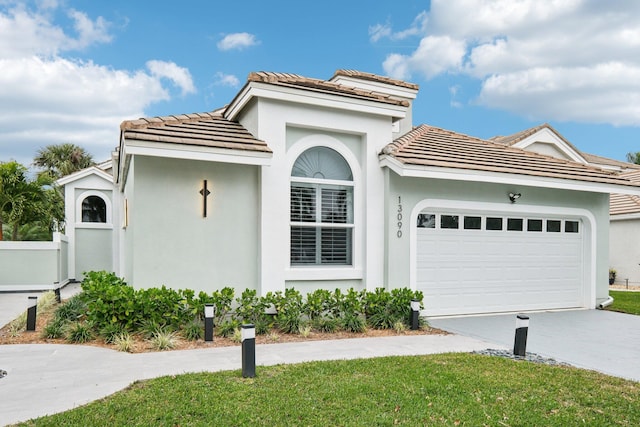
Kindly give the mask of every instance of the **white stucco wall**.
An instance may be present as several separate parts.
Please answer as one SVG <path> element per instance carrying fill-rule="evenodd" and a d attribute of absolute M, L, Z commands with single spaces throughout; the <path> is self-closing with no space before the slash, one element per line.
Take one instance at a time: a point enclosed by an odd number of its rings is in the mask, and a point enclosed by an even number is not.
<path fill-rule="evenodd" d="M 84 272 L 97 269 L 111 271 L 117 271 L 114 261 L 116 254 L 117 235 L 114 231 L 114 224 L 119 222 L 119 214 L 114 207 L 117 202 L 111 177 L 93 173 L 83 176 L 81 171 L 81 176 L 68 182 L 64 185 L 65 205 L 65 233 L 68 237 L 69 243 L 68 271 L 71 279 L 82 280 Z M 107 210 L 107 223 L 82 223 L 82 201 L 89 196 L 99 196 L 105 201 Z"/>
<path fill-rule="evenodd" d="M 129 179 L 125 193 L 129 206 L 129 223 L 124 233 L 125 245 L 128 251 L 125 270 L 127 282 L 137 288 L 160 286 L 210 291 L 228 286 L 241 290 L 258 287 L 259 198 L 258 189 L 258 167 L 254 166 L 176 159 L 136 156 L 134 169 L 130 171 Z M 203 218 L 201 189 L 204 179 L 208 180 L 208 187 L 211 193 L 208 199 L 208 216 Z"/>
<path fill-rule="evenodd" d="M 616 284 L 626 285 L 628 280 L 628 284 L 634 286 L 640 286 L 640 239 L 638 233 L 640 229 L 640 218 L 635 219 L 619 220 L 612 220 L 610 224 L 610 266 L 617 271 L 616 280 Z"/>
<path fill-rule="evenodd" d="M 609 248 L 608 233 L 609 224 L 608 217 L 608 194 L 590 193 L 530 187 L 517 187 L 501 184 L 492 184 L 473 182 L 460 182 L 415 178 L 403 178 L 388 170 L 386 210 L 387 226 L 387 259 L 385 260 L 386 282 L 390 288 L 410 286 L 411 235 L 410 230 L 415 225 L 410 215 L 418 203 L 426 199 L 448 200 L 476 205 L 488 204 L 508 214 L 515 206 L 520 210 L 526 206 L 548 212 L 568 212 L 578 215 L 585 212 L 584 227 L 594 227 L 595 233 L 585 230 L 585 238 L 593 235 L 594 243 L 590 240 L 585 243 L 585 254 L 588 258 L 585 268 L 585 280 L 592 281 L 593 286 L 589 285 L 584 289 L 594 288 L 595 301 L 590 294 L 585 296 L 587 305 L 593 308 L 595 304 L 607 298 L 608 294 L 608 252 Z M 402 237 L 398 237 L 398 197 L 400 197 L 403 215 L 402 226 Z M 515 205 L 511 204 L 507 196 L 509 192 L 520 192 L 522 196 Z"/>
<path fill-rule="evenodd" d="M 240 119 L 241 123 L 254 130 L 256 137 L 267 142 L 273 151 L 271 166 L 261 168 L 261 268 L 261 292 L 278 291 L 294 285 L 304 293 L 305 282 L 312 288 L 317 288 L 321 282 L 326 281 L 326 288 L 335 289 L 338 281 L 372 289 L 383 285 L 384 235 L 384 174 L 379 165 L 378 155 L 383 146 L 391 142 L 391 118 L 383 116 L 286 103 L 279 101 L 261 99 L 250 107 Z M 291 267 L 289 257 L 290 174 L 292 166 L 298 155 L 308 148 L 319 145 L 326 146 L 339 152 L 349 163 L 354 174 L 354 243 L 353 266 L 339 267 Z"/>
<path fill-rule="evenodd" d="M 572 160 L 567 154 L 562 151 L 555 145 L 550 143 L 545 143 L 537 142 L 530 145 L 526 148 L 529 151 L 535 152 L 541 154 L 550 156 L 566 160 Z"/>
<path fill-rule="evenodd" d="M 75 233 L 75 243 L 76 247 L 75 258 L 75 279 L 81 281 L 84 277 L 84 273 L 91 271 L 114 271 L 113 266 L 113 228 L 76 228 Z"/>

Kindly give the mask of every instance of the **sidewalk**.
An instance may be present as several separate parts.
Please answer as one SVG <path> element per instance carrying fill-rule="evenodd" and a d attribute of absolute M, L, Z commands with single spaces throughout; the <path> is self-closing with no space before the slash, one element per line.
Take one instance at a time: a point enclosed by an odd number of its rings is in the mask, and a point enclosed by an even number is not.
<path fill-rule="evenodd" d="M 6 325 L 15 319 L 21 314 L 27 310 L 28 304 L 28 296 L 40 296 L 44 292 L 0 292 L 0 328 Z M 63 300 L 68 298 L 81 291 L 80 283 L 69 283 L 61 289 L 61 297 Z"/>
<path fill-rule="evenodd" d="M 7 371 L 7 376 L 0 379 L 0 422 L 1 426 L 71 409 L 104 397 L 124 388 L 135 381 L 190 372 L 241 370 L 241 346 L 205 349 L 129 354 L 98 347 L 72 345 L 28 344 L 0 346 L 0 369 Z M 464 352 L 501 347 L 481 340 L 455 335 L 414 335 L 373 338 L 365 338 L 258 345 L 256 349 L 256 365 L 263 366 L 325 360 L 335 360 L 408 355 L 421 355 L 452 352 Z"/>

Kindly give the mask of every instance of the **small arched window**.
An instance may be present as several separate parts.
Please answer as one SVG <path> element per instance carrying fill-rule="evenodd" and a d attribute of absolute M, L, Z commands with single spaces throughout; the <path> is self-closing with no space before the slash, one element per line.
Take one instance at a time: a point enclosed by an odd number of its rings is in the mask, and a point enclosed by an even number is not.
<path fill-rule="evenodd" d="M 291 244 L 291 265 L 352 265 L 352 237 L 354 224 L 353 215 L 353 174 L 346 160 L 335 150 L 325 147 L 313 147 L 303 152 L 297 159 L 293 166 L 291 176 L 291 208 L 290 212 L 291 230 L 290 240 Z"/>
<path fill-rule="evenodd" d="M 106 203 L 102 198 L 98 196 L 93 195 L 85 198 L 82 203 L 82 222 L 95 223 L 107 223 L 107 214 Z"/>

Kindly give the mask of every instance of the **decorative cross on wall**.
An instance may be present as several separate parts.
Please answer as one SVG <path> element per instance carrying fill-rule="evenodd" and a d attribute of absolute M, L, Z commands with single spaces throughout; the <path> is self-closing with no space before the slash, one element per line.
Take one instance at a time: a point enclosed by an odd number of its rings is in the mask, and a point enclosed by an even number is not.
<path fill-rule="evenodd" d="M 207 197 L 212 193 L 208 190 L 207 185 L 207 180 L 203 180 L 203 188 L 198 192 L 202 195 L 203 199 L 203 217 L 206 218 L 207 216 Z"/>

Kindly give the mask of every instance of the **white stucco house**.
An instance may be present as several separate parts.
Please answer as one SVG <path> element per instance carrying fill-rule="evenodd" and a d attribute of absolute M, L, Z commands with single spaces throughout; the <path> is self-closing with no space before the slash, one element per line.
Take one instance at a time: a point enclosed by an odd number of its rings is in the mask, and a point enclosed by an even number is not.
<path fill-rule="evenodd" d="M 613 193 L 610 197 L 610 268 L 616 271 L 615 283 L 632 286 L 640 286 L 640 198 L 636 195 Z M 508 136 L 502 136 L 491 138 L 496 142 L 515 147 L 593 166 L 612 171 L 618 172 L 620 176 L 640 186 L 640 165 L 605 158 L 580 151 L 551 126 L 546 123 Z"/>
<path fill-rule="evenodd" d="M 608 297 L 609 241 L 609 194 L 640 196 L 640 187 L 629 178 L 572 158 L 567 160 L 494 141 L 484 140 L 427 125 L 413 126 L 412 105 L 418 93 L 418 85 L 357 71 L 339 70 L 327 81 L 289 74 L 258 72 L 250 74 L 245 85 L 226 106 L 213 112 L 123 121 L 111 171 L 95 167 L 66 178 L 67 228 L 73 249 L 71 271 L 76 277 L 98 264 L 114 271 L 136 287 L 166 286 L 209 291 L 227 286 L 257 289 L 260 294 L 294 287 L 305 293 L 320 287 L 363 289 L 409 287 L 424 291 L 425 314 L 433 316 L 585 307 L 592 308 Z"/>

